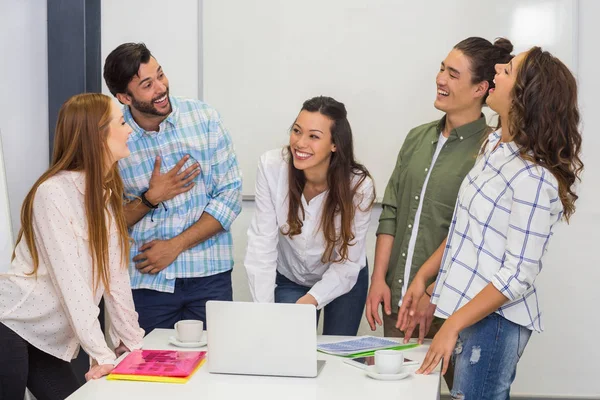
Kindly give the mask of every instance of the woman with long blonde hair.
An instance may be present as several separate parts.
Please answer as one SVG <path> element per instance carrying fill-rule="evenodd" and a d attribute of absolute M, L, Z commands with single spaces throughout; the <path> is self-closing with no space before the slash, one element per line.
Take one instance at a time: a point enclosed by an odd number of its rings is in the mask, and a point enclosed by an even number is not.
<path fill-rule="evenodd" d="M 51 166 L 36 182 L 24 200 L 21 213 L 21 226 L 10 270 L 0 278 L 0 398 L 23 398 L 27 386 L 37 399 L 64 399 L 79 387 L 69 363 L 77 354 L 80 344 L 91 359 L 91 367 L 85 379 L 95 379 L 107 374 L 112 370 L 118 354 L 141 346 L 143 336 L 133 304 L 127 269 L 129 239 L 122 206 L 123 185 L 115 162 L 128 156 L 127 139 L 131 131 L 116 103 L 103 94 L 80 94 L 69 99 L 60 110 L 55 134 L 54 151 Z M 100 328 L 98 306 L 103 296 L 111 322 L 110 335 L 118 349 L 110 349 Z"/>

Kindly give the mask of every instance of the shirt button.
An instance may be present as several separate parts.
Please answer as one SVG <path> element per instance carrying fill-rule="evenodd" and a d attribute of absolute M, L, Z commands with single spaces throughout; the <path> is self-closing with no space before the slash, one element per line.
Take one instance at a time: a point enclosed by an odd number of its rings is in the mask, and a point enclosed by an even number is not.
<path fill-rule="evenodd" d="M 428 168 L 425 168 L 425 172 L 429 171 L 428 170 Z"/>
<path fill-rule="evenodd" d="M 406 257 L 406 253 L 402 253 L 402 256 L 405 257 Z"/>
<path fill-rule="evenodd" d="M 463 137 L 461 135 L 460 140 L 463 140 Z"/>
<path fill-rule="evenodd" d="M 402 283 L 402 279 L 398 279 L 398 283 Z"/>
<path fill-rule="evenodd" d="M 412 228 L 412 224 L 410 224 L 409 223 L 408 228 Z"/>
<path fill-rule="evenodd" d="M 415 200 L 418 200 L 419 198 L 419 196 L 415 196 Z"/>

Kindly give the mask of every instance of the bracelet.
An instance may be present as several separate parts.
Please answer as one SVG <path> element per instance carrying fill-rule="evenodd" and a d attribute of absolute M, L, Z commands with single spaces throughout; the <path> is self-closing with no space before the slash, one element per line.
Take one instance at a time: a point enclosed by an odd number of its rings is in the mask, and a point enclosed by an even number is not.
<path fill-rule="evenodd" d="M 427 296 L 431 297 L 431 294 L 428 293 L 426 289 L 424 292 Z"/>
<path fill-rule="evenodd" d="M 145 192 L 143 192 L 140 197 L 143 204 L 152 209 L 157 209 L 159 206 L 159 204 L 155 205 L 151 203 L 150 202 L 146 197 L 145 195 L 147 191 Z"/>

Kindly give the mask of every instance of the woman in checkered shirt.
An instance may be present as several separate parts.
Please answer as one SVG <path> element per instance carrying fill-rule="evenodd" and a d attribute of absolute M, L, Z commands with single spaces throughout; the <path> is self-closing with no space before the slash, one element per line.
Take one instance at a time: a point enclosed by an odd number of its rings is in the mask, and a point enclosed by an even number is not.
<path fill-rule="evenodd" d="M 474 166 L 461 185 L 447 240 L 440 247 L 423 265 L 408 290 L 400 311 L 401 330 L 409 324 L 420 298 L 426 293 L 436 305 L 435 315 L 447 319 L 433 340 L 425 359 L 417 373 L 429 373 L 443 360 L 443 374 L 453 354 L 455 364 L 454 383 L 451 393 L 453 398 L 482 399 L 508 399 L 518 363 L 533 330 L 542 332 L 541 307 L 534 282 L 542 267 L 542 260 L 556 224 L 562 219 L 569 220 L 575 210 L 574 204 L 578 197 L 573 188 L 584 166 L 579 157 L 581 145 L 576 81 L 567 67 L 551 54 L 536 47 L 514 58 L 509 64 L 496 64 L 495 88 L 490 90 L 487 104 L 498 113 L 503 126 L 488 137 Z M 424 282 L 438 274 L 433 291 Z"/>

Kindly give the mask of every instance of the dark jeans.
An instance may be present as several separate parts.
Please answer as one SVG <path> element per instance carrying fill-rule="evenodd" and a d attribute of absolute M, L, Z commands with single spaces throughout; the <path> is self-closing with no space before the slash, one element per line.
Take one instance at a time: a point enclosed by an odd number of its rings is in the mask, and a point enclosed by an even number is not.
<path fill-rule="evenodd" d="M 63 400 L 79 388 L 79 383 L 69 363 L 43 352 L 30 344 L 6 326 L 0 322 L 0 400 L 23 400 L 27 387 L 38 400 Z"/>
<path fill-rule="evenodd" d="M 204 321 L 206 328 L 206 301 L 211 300 L 217 300 L 232 301 L 231 269 L 229 271 L 211 276 L 195 278 L 180 278 L 176 279 L 174 294 L 145 289 L 139 289 L 133 290 L 133 298 L 139 317 L 139 323 L 147 335 L 156 328 L 172 329 L 175 323 L 181 320 L 192 319 Z"/>
<path fill-rule="evenodd" d="M 357 334 L 365 306 L 368 287 L 368 268 L 364 266 L 359 273 L 357 281 L 353 288 L 347 293 L 337 298 L 324 307 L 324 318 L 323 335 L 339 335 L 354 336 Z M 277 272 L 276 278 L 275 303 L 294 303 L 308 292 L 311 288 L 293 282 Z M 317 321 L 320 314 L 318 311 L 317 316 Z"/>

